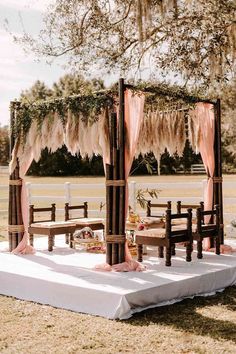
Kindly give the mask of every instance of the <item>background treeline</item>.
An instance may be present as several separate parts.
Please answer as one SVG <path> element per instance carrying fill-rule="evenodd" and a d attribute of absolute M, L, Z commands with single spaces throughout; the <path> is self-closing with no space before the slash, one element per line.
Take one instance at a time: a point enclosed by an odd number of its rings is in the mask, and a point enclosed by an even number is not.
<path fill-rule="evenodd" d="M 50 153 L 47 149 L 43 150 L 40 160 L 36 163 L 35 160 L 32 164 L 28 174 L 39 176 L 58 176 L 81 175 L 104 175 L 102 159 L 100 156 L 95 156 L 91 159 L 82 159 L 80 155 L 72 156 L 67 150 L 65 145 L 54 153 Z M 38 81 L 28 90 L 22 92 L 20 99 L 29 102 L 46 99 L 52 97 L 62 97 L 75 94 L 85 94 L 100 89 L 104 89 L 104 84 L 102 80 L 85 80 L 81 75 L 65 75 L 50 89 L 42 82 Z M 236 173 L 236 110 L 235 106 L 236 98 L 236 80 L 222 90 L 222 120 L 223 170 L 227 173 Z M 196 155 L 187 142 L 182 156 L 175 155 L 171 157 L 168 152 L 164 153 L 161 158 L 160 167 L 161 174 L 173 174 L 181 170 L 187 173 L 190 169 L 191 164 L 202 162 L 200 155 Z M 137 158 L 133 163 L 131 174 L 144 174 L 157 172 L 157 161 L 151 153 L 146 156 Z M 7 165 L 9 161 L 9 149 L 8 126 L 0 127 L 0 165 Z"/>

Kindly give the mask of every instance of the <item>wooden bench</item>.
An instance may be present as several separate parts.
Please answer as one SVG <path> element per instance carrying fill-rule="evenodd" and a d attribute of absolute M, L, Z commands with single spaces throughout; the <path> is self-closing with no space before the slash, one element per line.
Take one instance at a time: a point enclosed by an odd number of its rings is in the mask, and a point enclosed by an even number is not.
<path fill-rule="evenodd" d="M 191 167 L 191 171 L 190 169 L 191 174 L 205 174 L 206 172 L 205 168 L 203 164 L 192 164 Z"/>
<path fill-rule="evenodd" d="M 63 222 L 58 221 L 58 222 L 54 221 L 56 222 L 51 221 L 53 222 L 45 222 L 39 223 L 41 222 L 31 224 L 31 226 L 29 226 L 29 233 L 34 234 L 47 235 L 48 237 L 48 251 L 52 251 L 54 246 L 55 238 L 56 235 L 67 234 L 69 234 L 72 239 L 76 228 L 76 224 L 72 222 Z"/>
<path fill-rule="evenodd" d="M 29 212 L 29 226 L 28 231 L 29 233 L 30 245 L 33 246 L 34 234 L 44 235 L 48 235 L 48 250 L 51 251 L 53 250 L 54 240 L 56 235 L 63 234 L 68 234 L 73 235 L 77 225 L 73 222 L 58 221 L 57 223 L 55 220 L 56 210 L 56 206 L 53 202 L 50 207 L 42 208 L 35 208 L 34 205 L 30 205 Z M 45 219 L 42 215 L 44 215 L 50 213 L 50 218 Z M 40 219 L 38 220 L 35 219 L 40 217 Z"/>

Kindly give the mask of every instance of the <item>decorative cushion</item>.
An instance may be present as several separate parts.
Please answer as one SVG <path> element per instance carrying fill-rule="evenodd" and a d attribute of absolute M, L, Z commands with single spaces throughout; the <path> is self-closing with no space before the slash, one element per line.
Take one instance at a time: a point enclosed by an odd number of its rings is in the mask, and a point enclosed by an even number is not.
<path fill-rule="evenodd" d="M 158 227 L 158 225 L 161 225 L 161 228 L 164 224 L 164 222 L 162 218 L 150 217 L 146 217 L 142 219 L 142 222 L 146 225 L 144 226 L 149 226 L 147 227 L 155 225 L 155 227 Z"/>
<path fill-rule="evenodd" d="M 33 223 L 29 226 L 34 227 L 45 227 L 50 228 L 61 227 L 72 226 L 76 226 L 76 223 L 72 221 L 53 221 L 49 222 L 39 222 Z"/>
<path fill-rule="evenodd" d="M 104 225 L 105 220 L 101 218 L 79 218 L 77 219 L 72 219 L 73 223 L 84 225 L 99 224 L 103 223 Z"/>
<path fill-rule="evenodd" d="M 177 231 L 181 230 L 186 231 L 187 229 L 187 228 L 186 224 L 181 224 L 177 225 L 173 225 L 171 229 L 173 231 Z"/>
<path fill-rule="evenodd" d="M 160 229 L 149 229 L 140 231 L 136 231 L 135 234 L 137 236 L 154 237 L 161 238 L 165 238 L 166 234 L 164 229 L 158 228 Z"/>
<path fill-rule="evenodd" d="M 187 225 L 187 218 L 178 218 L 180 219 L 175 219 L 171 220 L 171 224 L 174 225 Z"/>

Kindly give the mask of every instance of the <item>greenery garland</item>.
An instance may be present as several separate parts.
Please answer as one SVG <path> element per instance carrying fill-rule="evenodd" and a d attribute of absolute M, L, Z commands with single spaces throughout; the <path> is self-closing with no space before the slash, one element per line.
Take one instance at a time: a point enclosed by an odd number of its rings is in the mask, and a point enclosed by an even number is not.
<path fill-rule="evenodd" d="M 52 114 L 57 113 L 64 127 L 66 123 L 66 116 L 69 109 L 77 119 L 82 119 L 87 124 L 93 124 L 98 118 L 98 116 L 105 107 L 112 108 L 114 101 L 114 97 L 108 93 L 94 93 L 89 95 L 75 95 L 61 98 L 57 98 L 43 101 L 38 101 L 31 103 L 16 101 L 11 102 L 11 110 L 15 111 L 14 117 L 15 117 L 13 125 L 13 133 L 15 138 L 19 136 L 25 138 L 31 126 L 32 122 L 36 120 L 38 129 L 40 131 L 45 118 Z"/>
<path fill-rule="evenodd" d="M 15 110 L 15 115 L 16 119 L 14 120 L 13 131 L 15 138 L 19 136 L 24 140 L 26 137 L 32 123 L 35 119 L 37 122 L 38 130 L 40 131 L 45 118 L 56 112 L 61 120 L 64 127 L 66 123 L 66 116 L 69 109 L 77 119 L 81 119 L 87 124 L 93 124 L 98 118 L 98 116 L 105 107 L 112 108 L 117 99 L 117 85 L 114 85 L 112 89 L 93 93 L 88 95 L 75 95 L 61 98 L 57 98 L 43 101 L 37 101 L 32 103 L 21 101 L 13 101 L 11 104 L 11 109 Z M 146 93 L 146 102 L 145 107 L 147 108 L 151 107 L 155 109 L 164 110 L 174 110 L 179 108 L 185 104 L 189 108 L 193 107 L 196 102 L 213 102 L 203 96 L 199 98 L 197 95 L 190 93 L 185 89 L 178 86 L 170 86 L 166 83 L 152 84 L 149 82 L 140 82 L 135 85 L 127 84 L 126 87 L 136 92 L 142 92 Z"/>
<path fill-rule="evenodd" d="M 194 107 L 195 103 L 202 102 L 215 103 L 215 100 L 211 97 L 206 97 L 204 94 L 204 89 L 199 89 L 195 91 L 190 92 L 185 88 L 175 85 L 170 86 L 169 84 L 163 83 L 153 84 L 149 82 L 145 82 L 141 81 L 134 85 L 131 84 L 125 85 L 129 88 L 135 92 L 142 92 L 146 93 L 146 100 L 145 102 L 147 106 L 154 105 L 156 109 L 163 110 L 174 110 L 184 105 L 190 108 Z"/>

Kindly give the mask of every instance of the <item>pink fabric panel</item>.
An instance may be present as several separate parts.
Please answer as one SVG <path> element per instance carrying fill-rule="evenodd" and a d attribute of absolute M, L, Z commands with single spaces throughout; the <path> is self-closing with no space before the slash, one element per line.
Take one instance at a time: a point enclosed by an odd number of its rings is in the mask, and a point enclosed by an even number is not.
<path fill-rule="evenodd" d="M 144 102 L 145 98 L 144 94 L 135 94 L 130 90 L 127 89 L 125 92 L 125 121 L 126 135 L 125 140 L 126 138 L 125 145 L 125 179 L 127 180 L 129 175 L 132 164 L 134 157 L 139 135 L 141 124 L 143 118 L 144 108 Z M 127 183 L 126 194 L 125 210 L 125 214 L 127 217 L 128 207 L 128 185 Z"/>
<path fill-rule="evenodd" d="M 143 118 L 144 108 L 144 102 L 145 98 L 144 94 L 135 94 L 130 90 L 127 89 L 125 92 L 125 126 L 126 130 L 125 143 L 125 178 L 127 181 L 130 171 L 135 153 L 139 135 L 141 124 Z M 126 185 L 125 208 L 125 218 L 126 220 L 128 209 L 128 199 L 129 195 L 128 188 L 128 182 Z M 125 245 L 125 261 L 128 262 L 132 260 L 132 257 L 129 251 L 127 243 Z"/>
<path fill-rule="evenodd" d="M 206 171 L 208 171 L 209 176 L 204 194 L 204 210 L 211 210 L 213 206 L 213 179 L 215 167 L 214 146 L 215 124 L 214 111 L 214 107 L 212 104 L 200 102 L 201 103 L 197 103 L 195 111 L 199 119 L 201 128 L 201 136 L 199 145 L 199 149 Z M 203 242 L 203 246 L 204 250 L 210 249 L 210 239 L 206 238 Z M 208 216 L 206 221 L 206 222 L 210 221 Z"/>
<path fill-rule="evenodd" d="M 125 148 L 125 173 L 126 179 L 128 178 L 132 164 L 136 149 L 138 139 L 142 120 L 144 111 L 144 103 L 145 97 L 143 93 L 136 94 L 131 91 L 127 89 L 125 92 L 125 119 L 126 131 L 128 143 L 126 141 Z"/>
<path fill-rule="evenodd" d="M 35 251 L 33 247 L 29 245 L 28 246 L 28 241 L 29 211 L 29 205 L 26 187 L 24 179 L 25 175 L 29 168 L 31 164 L 33 159 L 33 155 L 31 155 L 28 161 L 21 164 L 20 162 L 20 178 L 22 178 L 22 184 L 21 201 L 21 205 L 23 221 L 25 231 L 23 237 L 21 241 L 18 245 L 12 252 L 12 253 L 17 254 L 31 254 L 35 253 Z"/>

